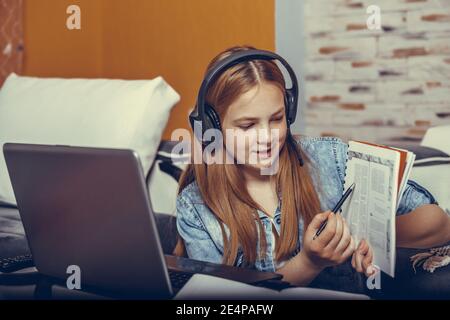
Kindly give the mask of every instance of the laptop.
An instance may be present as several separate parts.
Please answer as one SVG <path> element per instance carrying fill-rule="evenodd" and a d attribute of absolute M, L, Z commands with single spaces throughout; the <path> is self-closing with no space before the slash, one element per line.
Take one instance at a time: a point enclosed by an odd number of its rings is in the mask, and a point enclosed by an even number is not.
<path fill-rule="evenodd" d="M 142 167 L 137 153 L 131 150 L 45 145 L 18 144 L 6 143 L 3 148 L 9 174 L 29 245 L 36 268 L 41 274 L 59 280 L 64 286 L 72 270 L 79 268 L 81 288 L 103 293 L 115 297 L 141 297 L 159 299 L 172 298 L 194 273 L 208 274 L 252 284 L 260 284 L 270 280 L 281 279 L 281 275 L 277 274 L 198 261 L 164 254 L 161 245 L 155 217 L 149 196 Z"/>

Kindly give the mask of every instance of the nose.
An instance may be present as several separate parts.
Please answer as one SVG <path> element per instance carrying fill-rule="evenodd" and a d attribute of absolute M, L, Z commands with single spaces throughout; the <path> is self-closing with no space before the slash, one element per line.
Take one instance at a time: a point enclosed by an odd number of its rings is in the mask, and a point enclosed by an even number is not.
<path fill-rule="evenodd" d="M 257 138 L 258 144 L 267 145 L 269 142 L 270 144 L 270 128 L 264 128 L 258 130 Z"/>
<path fill-rule="evenodd" d="M 269 129 L 264 129 L 258 130 L 257 141 L 257 143 L 259 147 L 259 149 L 264 150 L 267 148 L 276 148 L 279 138 L 279 129 L 273 128 Z"/>

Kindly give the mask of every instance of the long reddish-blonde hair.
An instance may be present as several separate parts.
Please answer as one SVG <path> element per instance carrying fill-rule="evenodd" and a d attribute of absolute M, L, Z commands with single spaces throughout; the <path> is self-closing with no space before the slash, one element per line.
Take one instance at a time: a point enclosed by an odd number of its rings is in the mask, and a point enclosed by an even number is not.
<path fill-rule="evenodd" d="M 234 265 L 240 245 L 242 249 L 245 262 L 251 266 L 257 260 L 257 244 L 259 239 L 261 253 L 265 256 L 267 246 L 265 232 L 256 209 L 264 211 L 250 196 L 245 186 L 239 166 L 235 164 L 196 164 L 192 161 L 183 172 L 180 178 L 178 194 L 191 182 L 196 181 L 203 200 L 206 205 L 213 213 L 221 226 L 224 245 L 223 264 Z M 296 249 L 299 239 L 299 219 L 303 218 L 306 227 L 316 213 L 320 212 L 320 203 L 308 169 L 309 161 L 288 130 L 285 142 L 280 150 L 279 163 L 279 169 L 276 175 L 276 190 L 280 191 L 282 199 L 281 214 L 281 228 L 280 235 L 276 242 L 276 260 L 289 257 Z M 276 85 L 284 94 L 285 84 L 284 77 L 275 62 L 264 60 L 253 60 L 240 63 L 224 71 L 210 87 L 206 96 L 206 102 L 214 108 L 222 120 L 227 109 L 239 96 L 257 86 L 263 81 Z M 206 73 L 217 62 L 225 58 L 234 52 L 241 50 L 256 49 L 250 46 L 240 46 L 227 49 L 214 58 L 209 64 Z M 184 241 L 179 237 L 177 245 L 174 251 L 174 255 L 185 255 Z M 305 162 L 304 166 L 300 165 L 295 147 Z M 224 224 L 229 228 L 229 238 L 225 235 Z M 262 231 L 258 237 L 258 228 Z"/>

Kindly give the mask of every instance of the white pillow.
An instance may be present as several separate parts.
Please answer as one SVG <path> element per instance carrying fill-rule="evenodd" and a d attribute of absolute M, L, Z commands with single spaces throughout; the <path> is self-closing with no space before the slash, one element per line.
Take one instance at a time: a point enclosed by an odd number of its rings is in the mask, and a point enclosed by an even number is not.
<path fill-rule="evenodd" d="M 116 148 L 126 148 L 136 150 L 140 156 L 145 174 L 147 173 L 155 157 L 162 133 L 167 123 L 172 107 L 180 100 L 180 96 L 160 77 L 150 80 L 69 79 L 22 77 L 12 74 L 7 79 L 0 91 L 0 148 L 5 142 L 48 144 L 59 144 L 79 146 Z M 16 204 L 5 162 L 3 152 L 0 154 L 0 201 L 12 204 Z"/>
<path fill-rule="evenodd" d="M 440 206 L 450 214 L 450 160 L 446 160 L 448 164 L 431 165 L 436 159 L 421 160 L 423 166 L 414 167 L 412 171 L 413 180 L 414 179 L 428 189 L 434 195 Z M 426 133 L 421 143 L 422 146 L 433 148 L 440 150 L 450 155 L 450 145 L 449 141 L 450 133 L 450 125 L 444 125 L 429 128 Z M 440 162 L 445 162 L 443 158 L 439 158 Z M 427 162 L 431 164 L 426 165 Z"/>
<path fill-rule="evenodd" d="M 153 210 L 157 213 L 163 213 L 171 215 L 176 215 L 176 201 L 178 189 L 178 182 L 172 177 L 168 174 L 160 170 L 159 165 L 162 161 L 157 159 L 155 162 L 154 167 L 149 177 L 148 184 L 149 193 Z M 172 164 L 182 170 L 186 169 L 186 164 Z"/>
<path fill-rule="evenodd" d="M 447 212 L 450 216 L 450 163 L 448 164 L 433 165 L 427 166 L 413 167 L 411 174 L 411 179 L 415 181 L 428 190 L 432 194 L 439 204 L 441 208 Z"/>
<path fill-rule="evenodd" d="M 442 126 L 438 126 L 429 128 L 426 133 L 421 143 L 422 147 L 423 146 L 434 148 L 442 151 L 450 155 L 450 145 L 449 141 L 450 135 L 450 125 Z"/>

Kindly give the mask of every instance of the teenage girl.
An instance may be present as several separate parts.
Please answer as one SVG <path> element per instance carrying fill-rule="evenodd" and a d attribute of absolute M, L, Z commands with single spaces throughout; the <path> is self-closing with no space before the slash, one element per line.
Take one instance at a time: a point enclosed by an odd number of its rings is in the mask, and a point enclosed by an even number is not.
<path fill-rule="evenodd" d="M 239 63 L 225 70 L 210 84 L 205 100 L 218 114 L 224 139 L 225 156 L 244 154 L 246 160 L 253 156 L 259 161 L 235 161 L 231 164 L 189 164 L 180 179 L 177 201 L 177 227 L 180 237 L 174 253 L 194 259 L 245 267 L 253 267 L 263 271 L 274 271 L 283 275 L 285 280 L 295 285 L 307 285 L 326 267 L 341 264 L 351 259 L 352 267 L 368 276 L 374 272 L 372 249 L 365 239 L 356 244 L 350 233 L 347 223 L 340 214 L 334 214 L 329 211 L 339 200 L 343 190 L 347 145 L 336 137 L 293 137 L 286 122 L 285 97 L 285 79 L 274 60 L 252 60 Z M 409 180 L 397 212 L 396 224 L 397 246 L 423 248 L 442 244 L 450 240 L 450 218 L 437 204 L 431 193 L 415 182 Z M 239 145 L 236 150 L 226 150 L 226 129 L 236 132 L 235 139 L 252 135 L 256 139 Z M 238 51 L 256 49 L 251 47 L 233 47 L 221 53 L 210 62 L 207 72 L 217 63 Z M 261 173 L 263 169 L 272 166 L 278 160 L 278 170 L 270 175 Z M 327 218 L 329 223 L 318 238 L 313 240 L 316 231 Z M 278 132 L 274 139 L 271 132 Z"/>

